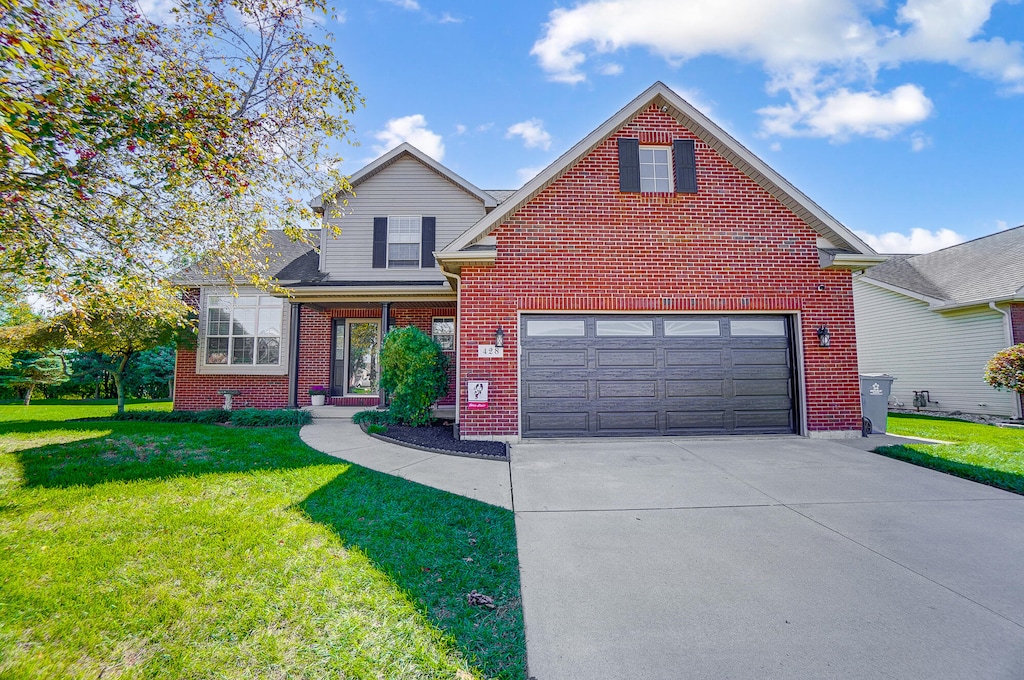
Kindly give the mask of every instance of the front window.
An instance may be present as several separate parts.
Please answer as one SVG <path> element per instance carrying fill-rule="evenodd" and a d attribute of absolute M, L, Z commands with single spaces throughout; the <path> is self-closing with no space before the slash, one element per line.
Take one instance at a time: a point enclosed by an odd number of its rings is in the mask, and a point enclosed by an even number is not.
<path fill-rule="evenodd" d="M 215 295 L 208 298 L 204 361 L 208 365 L 261 366 L 276 366 L 281 364 L 282 299 L 263 295 L 241 295 L 236 297 L 228 295 Z"/>
<path fill-rule="evenodd" d="M 389 216 L 388 221 L 388 227 L 387 264 L 388 268 L 420 268 L 420 260 L 421 216 Z"/>
<path fill-rule="evenodd" d="M 432 321 L 432 338 L 440 345 L 443 350 L 450 351 L 455 351 L 455 319 L 452 317 L 435 317 Z"/>
<path fill-rule="evenodd" d="M 672 155 L 669 147 L 640 147 L 640 188 L 642 192 L 672 193 Z"/>

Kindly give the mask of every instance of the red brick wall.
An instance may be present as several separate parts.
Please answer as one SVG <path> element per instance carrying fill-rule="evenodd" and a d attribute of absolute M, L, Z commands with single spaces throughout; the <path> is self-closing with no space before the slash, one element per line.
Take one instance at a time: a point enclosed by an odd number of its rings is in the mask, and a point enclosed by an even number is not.
<path fill-rule="evenodd" d="M 519 310 L 640 311 L 801 311 L 808 428 L 814 431 L 861 429 L 851 274 L 820 269 L 814 230 L 700 140 L 696 141 L 699 194 L 621 194 L 618 189 L 617 137 L 639 137 L 642 143 L 668 144 L 672 139 L 696 137 L 652 106 L 599 146 L 496 229 L 498 258 L 494 266 L 463 267 L 460 311 L 463 403 L 460 430 L 465 436 L 518 433 L 517 370 L 515 351 L 507 351 L 504 359 L 478 359 L 476 345 L 492 343 L 496 326 L 504 327 L 506 348 L 516 348 Z M 465 408 L 465 382 L 482 379 L 490 382 L 490 408 L 472 412 Z M 815 329 L 824 322 L 832 335 L 831 348 L 819 348 Z"/>

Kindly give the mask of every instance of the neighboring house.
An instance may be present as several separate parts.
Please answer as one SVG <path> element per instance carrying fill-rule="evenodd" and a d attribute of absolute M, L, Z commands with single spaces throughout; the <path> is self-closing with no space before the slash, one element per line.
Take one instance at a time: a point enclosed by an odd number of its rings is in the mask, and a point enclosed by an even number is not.
<path fill-rule="evenodd" d="M 931 402 L 924 408 L 1021 417 L 1020 395 L 987 386 L 983 379 L 985 364 L 997 351 L 1024 341 L 1024 225 L 935 252 L 921 255 L 898 255 L 854 278 L 859 366 L 863 373 L 887 373 L 895 376 L 891 399 L 913 408 L 915 392 L 928 391 Z"/>
<path fill-rule="evenodd" d="M 792 433 L 823 437 L 858 436 L 861 424 L 851 273 L 882 261 L 865 243 L 665 85 L 656 83 L 516 192 L 484 192 L 406 143 L 385 155 L 351 177 L 354 193 L 343 207 L 327 196 L 320 206 L 328 223 L 340 218 L 341 237 L 324 232 L 314 272 L 312 251 L 281 257 L 281 279 L 293 292 L 291 299 L 252 295 L 241 304 L 203 282 L 194 298 L 201 311 L 198 352 L 180 352 L 175 408 L 209 408 L 219 405 L 218 389 L 241 389 L 236 402 L 264 407 L 308 404 L 309 385 L 331 385 L 334 404 L 376 404 L 376 353 L 382 333 L 390 326 L 414 324 L 431 334 L 456 357 L 452 400 L 463 438 L 516 440 L 520 437 L 740 433 Z"/>

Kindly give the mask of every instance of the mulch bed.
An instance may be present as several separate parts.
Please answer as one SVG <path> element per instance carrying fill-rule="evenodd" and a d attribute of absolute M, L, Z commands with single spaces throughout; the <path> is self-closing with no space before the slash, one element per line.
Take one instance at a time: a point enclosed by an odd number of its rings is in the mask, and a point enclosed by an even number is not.
<path fill-rule="evenodd" d="M 378 438 L 414 448 L 445 454 L 489 459 L 508 460 L 508 448 L 506 443 L 490 441 L 457 440 L 454 435 L 452 422 L 443 421 L 428 426 L 414 427 L 393 424 L 387 425 L 385 433 L 375 433 L 370 435 Z M 361 428 L 366 432 L 368 426 L 364 424 Z"/>

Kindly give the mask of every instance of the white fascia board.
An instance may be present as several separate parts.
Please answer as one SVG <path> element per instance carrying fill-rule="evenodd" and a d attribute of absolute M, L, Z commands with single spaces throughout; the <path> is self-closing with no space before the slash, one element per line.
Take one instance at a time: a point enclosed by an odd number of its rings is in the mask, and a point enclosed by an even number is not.
<path fill-rule="evenodd" d="M 856 254 L 838 253 L 831 256 L 831 263 L 823 268 L 830 269 L 853 270 L 864 270 L 883 263 L 890 258 L 886 255 L 874 255 Z"/>
<path fill-rule="evenodd" d="M 931 304 L 928 309 L 938 312 L 953 311 L 972 307 L 983 306 L 987 307 L 992 303 L 996 304 L 1007 303 L 1020 303 L 1024 302 L 1024 295 L 1016 294 L 1015 295 L 992 298 L 986 298 L 963 302 L 958 302 Z"/>
<path fill-rule="evenodd" d="M 752 179 L 778 198 L 805 221 L 811 228 L 838 246 L 844 246 L 866 255 L 876 255 L 875 251 L 863 241 L 736 140 L 659 80 L 550 165 L 494 210 L 444 248 L 444 252 L 453 252 L 473 244 L 488 233 L 629 120 L 660 98 L 680 123 L 689 129 Z"/>

